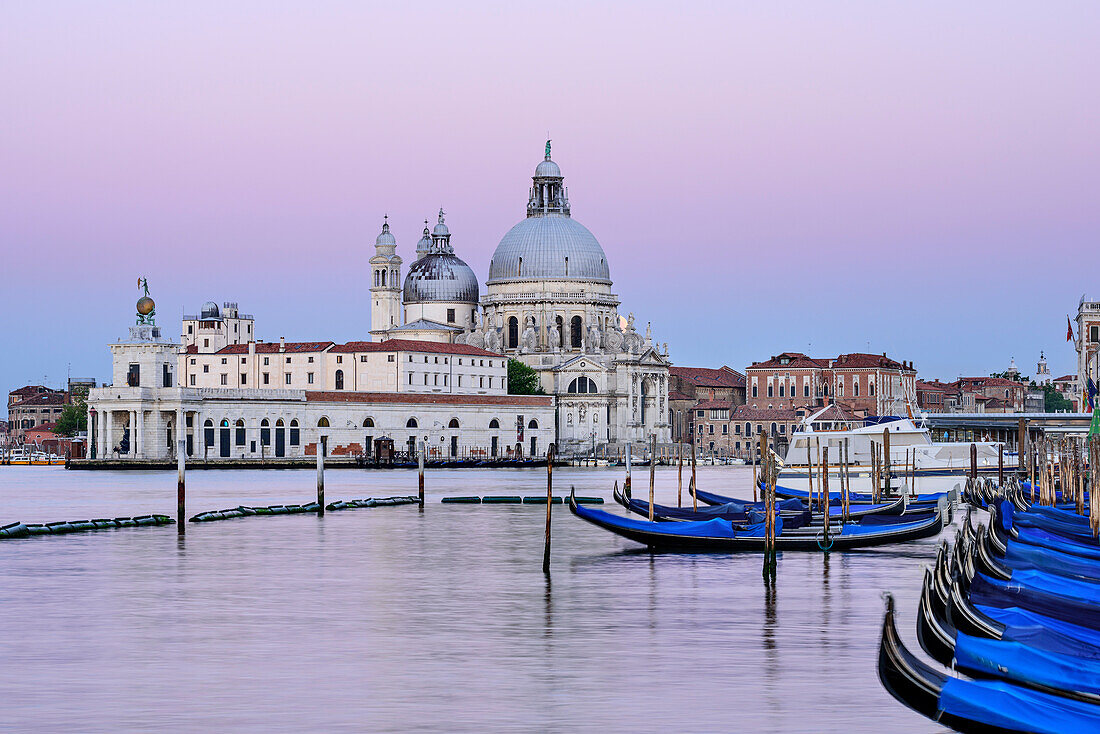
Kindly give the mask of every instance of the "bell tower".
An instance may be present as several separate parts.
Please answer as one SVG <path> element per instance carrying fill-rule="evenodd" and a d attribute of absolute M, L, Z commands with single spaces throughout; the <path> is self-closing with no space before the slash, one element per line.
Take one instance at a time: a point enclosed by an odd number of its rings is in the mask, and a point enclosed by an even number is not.
<path fill-rule="evenodd" d="M 371 281 L 371 335 L 377 339 L 382 339 L 389 330 L 400 325 L 401 301 L 401 288 L 400 271 L 402 260 L 396 253 L 396 241 L 390 230 L 387 214 L 384 218 L 382 230 L 376 239 L 376 253 L 370 260 L 372 272 Z"/>

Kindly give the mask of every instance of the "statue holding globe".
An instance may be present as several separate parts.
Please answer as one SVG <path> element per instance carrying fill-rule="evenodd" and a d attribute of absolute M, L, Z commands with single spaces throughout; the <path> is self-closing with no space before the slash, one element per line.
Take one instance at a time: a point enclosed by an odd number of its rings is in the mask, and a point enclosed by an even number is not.
<path fill-rule="evenodd" d="M 144 295 L 139 298 L 136 304 L 137 318 L 136 323 L 139 325 L 155 325 L 155 301 L 150 297 L 147 279 L 143 277 L 138 277 L 138 288 L 144 290 Z"/>

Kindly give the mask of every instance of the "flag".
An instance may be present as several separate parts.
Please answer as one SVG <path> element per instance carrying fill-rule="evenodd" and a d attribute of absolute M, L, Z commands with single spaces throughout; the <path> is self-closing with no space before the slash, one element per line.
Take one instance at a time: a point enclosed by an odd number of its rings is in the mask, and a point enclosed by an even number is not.
<path fill-rule="evenodd" d="M 1073 341 L 1073 332 L 1072 323 L 1069 316 L 1067 314 L 1067 341 Z"/>
<path fill-rule="evenodd" d="M 1087 381 L 1087 401 L 1089 411 L 1096 409 L 1095 399 L 1098 389 L 1096 384 L 1092 378 L 1088 376 Z"/>

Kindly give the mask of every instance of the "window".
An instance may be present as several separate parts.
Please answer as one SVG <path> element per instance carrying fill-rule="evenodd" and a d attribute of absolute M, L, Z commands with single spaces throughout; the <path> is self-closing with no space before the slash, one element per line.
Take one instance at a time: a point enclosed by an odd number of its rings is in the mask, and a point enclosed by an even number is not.
<path fill-rule="evenodd" d="M 209 373 L 209 366 L 208 364 L 204 364 L 203 367 L 203 372 L 205 373 Z"/>
<path fill-rule="evenodd" d="M 803 389 L 804 397 L 809 397 L 810 395 L 810 386 L 808 382 L 804 382 Z"/>
<path fill-rule="evenodd" d="M 448 323 L 455 323 L 455 309 L 449 308 L 446 313 Z"/>
<path fill-rule="evenodd" d="M 448 424 L 448 429 L 455 429 L 459 428 L 459 422 L 456 418 L 452 418 Z"/>
<path fill-rule="evenodd" d="M 741 433 L 741 429 L 740 424 L 736 424 L 735 427 L 735 435 L 740 435 Z"/>
<path fill-rule="evenodd" d="M 342 355 L 338 355 L 336 359 L 337 363 L 342 363 Z"/>
<path fill-rule="evenodd" d="M 308 372 L 307 375 L 307 384 L 314 384 L 314 373 L 312 372 Z"/>
<path fill-rule="evenodd" d="M 290 365 L 291 361 L 291 357 L 287 356 L 285 359 L 285 363 Z"/>
<path fill-rule="evenodd" d="M 245 425 L 243 419 L 238 419 L 235 424 L 235 445 L 240 446 L 245 445 L 246 439 L 246 434 Z"/>
<path fill-rule="evenodd" d="M 1090 327 L 1090 342 L 1096 343 L 1100 341 L 1100 326 L 1094 325 Z"/>
<path fill-rule="evenodd" d="M 240 384 L 242 385 L 246 385 L 247 383 L 247 374 L 245 373 L 241 373 L 240 376 Z"/>
<path fill-rule="evenodd" d="M 223 385 L 227 385 L 227 373 L 221 373 L 220 378 L 220 384 Z"/>
<path fill-rule="evenodd" d="M 220 363 L 224 365 L 227 364 L 227 358 L 222 358 Z"/>
<path fill-rule="evenodd" d="M 268 418 L 261 419 L 260 428 L 260 441 L 262 446 L 268 446 L 271 444 L 270 425 Z"/>
<path fill-rule="evenodd" d="M 140 365 L 135 363 L 131 363 L 128 368 L 127 377 L 127 386 L 133 387 L 140 386 Z"/>
<path fill-rule="evenodd" d="M 242 357 L 240 361 L 241 366 L 242 365 L 244 365 L 247 363 L 247 359 L 243 357 Z"/>
<path fill-rule="evenodd" d="M 778 388 L 779 392 L 778 393 L 780 398 L 784 397 L 785 388 L 784 384 L 781 383 Z"/>
<path fill-rule="evenodd" d="M 203 434 L 205 446 L 213 446 L 215 433 L 212 420 L 208 419 L 204 423 L 204 432 Z"/>
<path fill-rule="evenodd" d="M 528 429 L 538 429 L 538 424 L 537 420 L 533 419 L 528 423 Z"/>
<path fill-rule="evenodd" d="M 492 429 L 499 429 L 499 423 L 498 419 L 494 418 L 489 423 L 489 428 Z"/>
<path fill-rule="evenodd" d="M 307 359 L 307 363 L 314 363 L 314 358 L 313 356 L 309 356 Z"/>
<path fill-rule="evenodd" d="M 361 363 L 365 363 L 369 360 L 367 360 L 367 355 L 360 355 L 360 361 Z"/>
<path fill-rule="evenodd" d="M 325 428 L 330 427 L 330 423 L 328 418 L 326 416 L 322 416 L 318 421 L 317 427 L 321 428 Z"/>
<path fill-rule="evenodd" d="M 462 376 L 461 374 L 457 376 L 457 386 L 460 387 L 462 386 Z"/>
<path fill-rule="evenodd" d="M 344 390 L 344 374 L 343 370 L 336 370 L 335 377 L 335 390 Z"/>
<path fill-rule="evenodd" d="M 209 346 L 209 339 L 204 339 L 204 348 L 208 348 Z"/>
<path fill-rule="evenodd" d="M 285 379 L 285 384 L 290 386 L 291 382 L 291 373 L 285 373 L 284 377 Z"/>
<path fill-rule="evenodd" d="M 517 317 L 513 316 L 508 318 L 507 327 L 508 347 L 514 349 L 518 347 L 519 335 L 518 321 Z"/>
<path fill-rule="evenodd" d="M 395 355 L 390 353 L 387 357 L 387 361 L 393 363 L 391 362 L 395 362 Z"/>
<path fill-rule="evenodd" d="M 413 373 L 410 372 L 408 375 L 408 384 L 411 385 L 413 384 Z"/>
<path fill-rule="evenodd" d="M 270 358 L 268 357 L 264 357 L 263 359 L 263 363 L 265 366 L 269 365 L 269 362 Z"/>
<path fill-rule="evenodd" d="M 774 392 L 773 385 L 769 384 L 767 388 L 767 397 L 771 398 L 772 397 Z"/>
<path fill-rule="evenodd" d="M 714 425 L 709 423 L 708 428 L 708 433 L 712 435 L 714 434 Z"/>
<path fill-rule="evenodd" d="M 192 374 L 191 376 L 190 374 L 190 386 L 195 386 L 196 384 L 196 375 Z"/>
<path fill-rule="evenodd" d="M 582 324 L 582 319 L 578 314 L 577 316 L 573 316 L 570 322 L 570 344 L 573 349 L 577 349 L 581 348 L 583 335 Z"/>
<path fill-rule="evenodd" d="M 190 361 L 190 363 L 192 366 L 196 365 L 196 361 L 193 357 Z"/>
<path fill-rule="evenodd" d="M 584 375 L 575 379 L 569 384 L 567 393 L 597 393 L 596 383 Z"/>
<path fill-rule="evenodd" d="M 290 445 L 295 446 L 299 445 L 300 441 L 300 436 L 299 425 L 297 419 L 292 419 L 290 423 L 289 440 Z"/>
<path fill-rule="evenodd" d="M 362 427 L 367 428 L 372 428 L 376 425 L 371 417 L 367 417 L 363 422 Z"/>
<path fill-rule="evenodd" d="M 853 397 L 859 397 L 859 383 L 857 377 L 853 382 Z"/>
<path fill-rule="evenodd" d="M 428 383 L 428 375 L 426 372 L 423 377 L 423 384 L 426 386 Z"/>
<path fill-rule="evenodd" d="M 168 364 L 162 364 L 162 386 L 166 388 L 172 387 L 172 377 L 170 369 Z"/>
<path fill-rule="evenodd" d="M 415 418 L 409 418 L 406 423 L 406 428 L 418 428 L 418 423 Z"/>
<path fill-rule="evenodd" d="M 751 394 L 753 398 L 759 397 L 758 396 L 758 388 L 756 384 L 752 384 Z"/>
<path fill-rule="evenodd" d="M 193 324 L 188 324 L 187 331 L 188 334 L 193 334 Z"/>

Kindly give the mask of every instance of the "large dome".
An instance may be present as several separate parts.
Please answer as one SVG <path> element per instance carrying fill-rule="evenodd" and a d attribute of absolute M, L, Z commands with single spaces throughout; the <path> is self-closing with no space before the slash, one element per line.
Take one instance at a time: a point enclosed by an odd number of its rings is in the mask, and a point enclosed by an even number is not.
<path fill-rule="evenodd" d="M 511 280 L 549 279 L 556 280 L 584 280 L 610 283 L 610 275 L 605 253 L 594 235 L 584 226 L 567 215 L 550 213 L 540 216 L 531 216 L 515 225 L 503 238 L 494 253 L 490 266 L 487 284 Z"/>
<path fill-rule="evenodd" d="M 462 260 L 453 254 L 434 252 L 426 255 L 413 263 L 404 281 L 403 300 L 405 304 L 436 302 L 477 303 L 479 299 L 479 286 L 474 271 Z"/>

